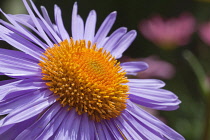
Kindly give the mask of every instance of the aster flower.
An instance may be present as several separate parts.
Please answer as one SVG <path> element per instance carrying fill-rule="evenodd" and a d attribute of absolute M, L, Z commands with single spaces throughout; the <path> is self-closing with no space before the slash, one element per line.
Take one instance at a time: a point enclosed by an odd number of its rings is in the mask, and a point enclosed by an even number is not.
<path fill-rule="evenodd" d="M 155 44 L 162 48 L 168 49 L 172 49 L 178 47 L 178 46 L 182 46 L 188 43 L 191 35 L 194 31 L 195 21 L 193 17 L 188 13 L 184 13 L 179 16 L 181 17 L 173 18 L 165 20 L 163 18 L 159 16 L 155 16 L 150 19 L 146 20 L 143 20 L 139 25 L 139 29 L 141 33 L 142 33 L 144 37 L 151 41 Z"/>
<path fill-rule="evenodd" d="M 120 58 L 122 54 L 129 46 L 137 35 L 134 30 L 127 32 L 126 28 L 122 27 L 113 32 L 110 36 L 107 35 L 115 21 L 117 12 L 113 12 L 107 16 L 95 34 L 96 17 L 96 13 L 93 9 L 88 16 L 85 23 L 77 13 L 77 3 L 73 5 L 71 35 L 65 30 L 61 16 L 61 10 L 56 4 L 54 8 L 55 23 L 53 23 L 49 17 L 45 7 L 41 7 L 42 15 L 38 10 L 32 1 L 28 2 L 24 0 L 23 1 L 29 15 L 9 15 L 1 11 L 10 23 L 1 20 L 0 31 L 0 38 L 21 51 L 0 49 L 0 74 L 14 78 L 0 82 L 0 114 L 7 116 L 0 121 L 0 139 L 9 140 L 11 139 L 20 140 L 26 139 L 31 140 L 37 139 L 42 140 L 50 139 L 65 140 L 95 140 L 93 139 L 108 140 L 133 139 L 138 140 L 142 139 L 157 140 L 161 139 L 180 140 L 184 139 L 183 137 L 160 121 L 148 113 L 139 108 L 135 103 L 151 108 L 161 110 L 173 110 L 177 109 L 180 102 L 176 95 L 169 91 L 160 88 L 164 86 L 163 81 L 152 79 L 127 79 L 126 75 L 134 74 L 147 68 L 147 64 L 143 62 L 131 62 L 119 63 L 116 59 Z"/>

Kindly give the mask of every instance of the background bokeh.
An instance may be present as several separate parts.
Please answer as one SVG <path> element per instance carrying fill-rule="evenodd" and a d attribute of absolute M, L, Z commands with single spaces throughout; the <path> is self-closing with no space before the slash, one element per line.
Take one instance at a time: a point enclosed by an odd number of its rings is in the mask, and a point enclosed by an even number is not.
<path fill-rule="evenodd" d="M 199 85 L 199 76 L 195 74 L 195 71 L 189 63 L 191 60 L 186 60 L 184 56 L 188 51 L 192 52 L 194 58 L 196 58 L 201 66 L 201 69 L 205 71 L 206 81 L 210 75 L 210 44 L 204 43 L 199 35 L 199 27 L 204 23 L 210 21 L 210 0 L 168 0 L 78 0 L 79 9 L 79 13 L 84 20 L 87 16 L 89 11 L 95 9 L 97 13 L 97 27 L 101 24 L 104 18 L 112 11 L 118 11 L 118 16 L 116 22 L 112 29 L 112 32 L 119 27 L 124 26 L 129 30 L 133 29 L 137 30 L 138 34 L 136 39 L 129 49 L 124 53 L 124 57 L 120 61 L 141 60 L 149 61 L 147 62 L 156 66 L 150 66 L 150 74 L 148 70 L 147 76 L 143 73 L 136 75 L 141 78 L 155 78 L 162 79 L 166 84 L 165 88 L 177 94 L 182 102 L 179 109 L 175 111 L 162 111 L 154 113 L 171 127 L 183 135 L 188 140 L 202 140 L 207 122 L 206 115 L 208 111 L 207 105 L 208 100 L 206 100 L 207 96 L 202 91 Z M 190 40 L 189 42 L 182 46 L 176 45 L 169 49 L 164 49 L 164 46 L 160 46 L 144 37 L 139 28 L 141 21 L 152 17 L 158 15 L 166 20 L 179 17 L 181 14 L 188 12 L 195 20 L 194 32 L 189 36 Z M 56 4 L 61 7 L 64 23 L 66 28 L 70 33 L 71 11 L 74 0 L 33 0 L 37 6 L 42 5 L 46 7 L 53 21 L 53 6 Z M 0 6 L 4 12 L 14 14 L 20 14 L 27 13 L 21 0 L 0 0 Z M 1 47 L 13 49 L 9 45 L 1 41 L 0 43 Z M 170 73 L 172 76 L 165 77 L 160 74 L 153 75 L 157 71 L 164 74 Z M 153 61 L 147 59 L 152 57 Z M 0 76 L 1 80 L 7 77 L 1 77 Z M 0 19 L 4 19 L 3 14 Z M 209 81 L 207 86 L 210 87 Z M 158 63 L 161 61 L 165 63 Z M 169 65 L 170 69 L 167 67 Z M 167 64 L 167 66 L 163 64 Z"/>

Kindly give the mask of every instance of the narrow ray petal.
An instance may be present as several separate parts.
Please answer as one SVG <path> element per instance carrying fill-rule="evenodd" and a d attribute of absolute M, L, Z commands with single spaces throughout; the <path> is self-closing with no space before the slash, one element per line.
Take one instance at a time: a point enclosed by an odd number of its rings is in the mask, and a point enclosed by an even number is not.
<path fill-rule="evenodd" d="M 140 88 L 154 88 L 156 89 L 161 88 L 165 86 L 165 83 L 163 81 L 156 79 L 127 79 L 130 81 L 125 85 L 131 86 L 129 87 Z"/>
<path fill-rule="evenodd" d="M 85 40 L 93 42 L 93 40 L 95 33 L 96 19 L 97 21 L 96 13 L 93 9 L 92 12 L 91 10 L 87 18 L 85 25 L 84 38 Z"/>
<path fill-rule="evenodd" d="M 94 43 L 100 44 L 99 45 L 100 47 L 101 40 L 102 42 L 105 37 L 106 37 L 114 23 L 115 22 L 117 13 L 115 12 L 111 12 L 113 13 L 109 14 L 103 22 L 99 29 L 98 30 L 95 36 L 93 44 Z"/>
<path fill-rule="evenodd" d="M 131 93 L 129 96 L 130 100 L 138 104 L 151 108 L 161 110 L 174 110 L 178 108 L 180 103 L 181 103 L 177 96 L 173 93 L 169 91 L 161 89 L 148 89 L 142 88 L 144 89 L 134 88 L 130 87 L 130 88 L 129 92 Z"/>

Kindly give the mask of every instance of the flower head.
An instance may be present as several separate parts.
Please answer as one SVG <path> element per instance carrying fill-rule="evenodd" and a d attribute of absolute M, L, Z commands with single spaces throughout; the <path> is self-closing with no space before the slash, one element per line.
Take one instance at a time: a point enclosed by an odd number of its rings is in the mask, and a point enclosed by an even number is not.
<path fill-rule="evenodd" d="M 188 43 L 191 35 L 192 34 L 194 30 L 195 22 L 194 18 L 189 14 L 188 13 L 184 13 L 177 18 L 173 18 L 166 20 L 159 16 L 155 16 L 150 19 L 142 21 L 139 26 L 139 29 L 142 34 L 149 40 L 161 47 L 161 48 L 170 49 L 174 48 L 178 46 L 182 46 Z"/>
<path fill-rule="evenodd" d="M 89 140 L 102 139 L 174 139 L 179 140 L 184 139 L 183 137 L 160 121 L 137 106 L 134 103 L 147 107 L 160 110 L 172 110 L 177 109 L 180 102 L 176 95 L 169 91 L 161 89 L 164 85 L 163 81 L 152 79 L 128 79 L 126 75 L 131 75 L 144 70 L 148 67 L 146 63 L 142 62 L 131 62 L 119 63 L 117 59 L 121 57 L 123 52 L 128 48 L 136 36 L 136 32 L 134 30 L 127 32 L 126 28 L 122 27 L 113 32 L 109 37 L 108 34 L 116 18 L 116 11 L 108 15 L 96 33 L 95 34 L 96 14 L 94 10 L 90 12 L 85 22 L 77 13 L 77 3 L 74 4 L 72 15 L 72 25 L 71 36 L 65 29 L 62 21 L 60 8 L 56 4 L 54 8 L 55 22 L 54 24 L 49 17 L 46 8 L 41 6 L 42 15 L 31 0 L 31 8 L 27 1 L 23 0 L 25 7 L 30 15 L 9 15 L 1 11 L 10 23 L 1 20 L 0 31 L 0 38 L 19 50 L 20 51 L 0 49 L 0 62 L 1 66 L 0 71 L 1 75 L 6 75 L 14 79 L 0 81 L 0 115 L 8 115 L 0 121 L 0 138 L 5 140 L 14 139 L 18 140 L 27 139 L 31 140 L 35 139 L 80 140 L 85 139 Z"/>

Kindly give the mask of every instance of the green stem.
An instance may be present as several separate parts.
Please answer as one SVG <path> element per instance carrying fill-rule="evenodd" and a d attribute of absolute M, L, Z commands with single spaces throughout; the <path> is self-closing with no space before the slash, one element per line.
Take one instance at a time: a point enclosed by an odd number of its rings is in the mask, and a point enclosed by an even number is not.
<path fill-rule="evenodd" d="M 190 51 L 186 50 L 185 50 L 183 54 L 184 58 L 187 60 L 196 76 L 199 84 L 200 90 L 201 88 L 202 93 L 204 96 L 205 99 L 207 95 L 208 96 L 209 96 L 210 90 L 209 86 L 206 79 L 207 77 L 205 72 L 203 68 L 197 59 Z"/>
<path fill-rule="evenodd" d="M 197 59 L 191 52 L 186 50 L 183 54 L 184 58 L 187 60 L 196 76 L 199 84 L 200 89 L 202 93 L 203 97 L 205 101 L 205 116 L 203 138 L 202 140 L 210 140 L 210 91 L 209 84 L 210 84 L 206 79 L 207 77 L 205 72 L 203 68 Z"/>

